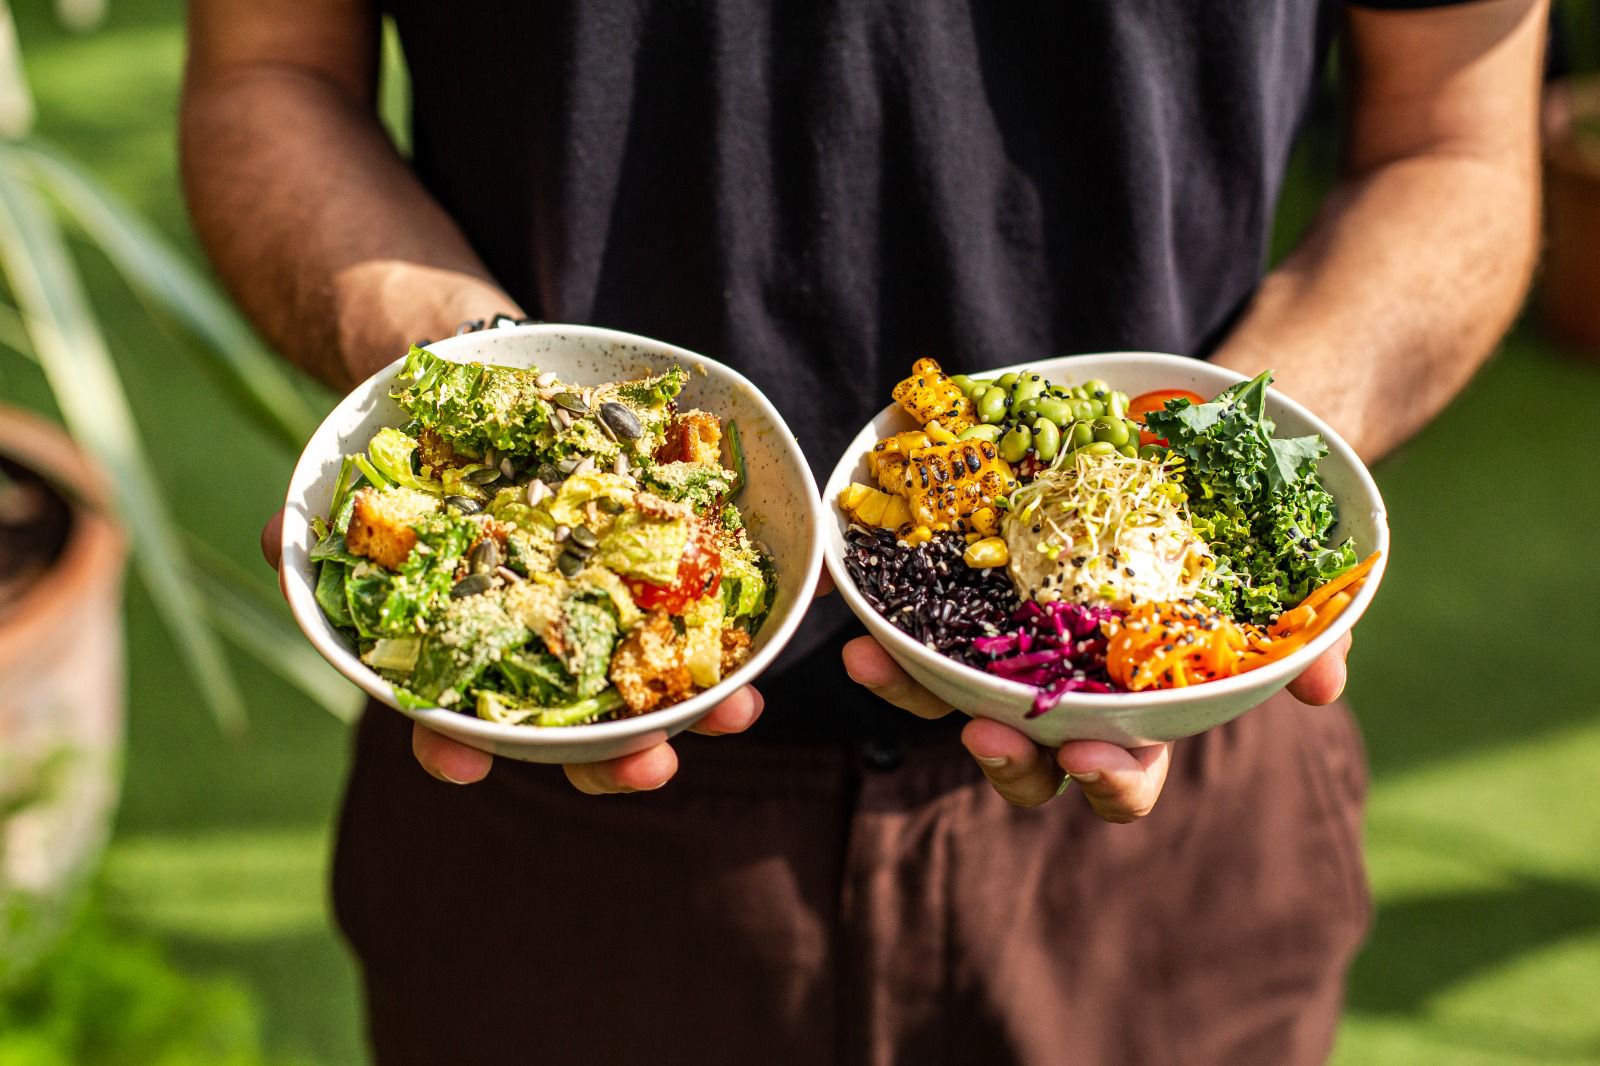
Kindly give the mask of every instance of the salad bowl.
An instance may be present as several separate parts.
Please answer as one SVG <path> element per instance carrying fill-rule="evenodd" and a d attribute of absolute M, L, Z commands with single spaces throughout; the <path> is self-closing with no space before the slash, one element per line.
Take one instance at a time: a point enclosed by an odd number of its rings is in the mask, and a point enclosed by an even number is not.
<path fill-rule="evenodd" d="M 771 610 L 752 641 L 749 657 L 713 687 L 667 707 L 626 718 L 578 725 L 546 726 L 501 723 L 403 698 L 389 681 L 361 661 L 356 648 L 324 615 L 316 600 L 317 565 L 310 555 L 317 541 L 312 522 L 329 513 L 344 455 L 360 452 L 380 429 L 404 425 L 408 415 L 391 396 L 405 360 L 399 358 L 354 389 L 326 418 L 305 447 L 292 476 L 285 504 L 281 572 L 289 604 L 297 623 L 324 658 L 366 693 L 438 732 L 482 751 L 530 762 L 571 763 L 599 761 L 646 749 L 693 725 L 725 697 L 760 675 L 791 638 L 808 606 L 822 566 L 821 506 L 814 480 L 793 435 L 775 408 L 746 377 L 706 357 L 642 336 L 581 325 L 537 324 L 494 328 L 429 344 L 428 351 L 451 362 L 478 362 L 552 372 L 563 381 L 584 384 L 662 373 L 677 364 L 689 372 L 679 401 L 737 423 L 748 475 L 739 502 L 750 536 L 766 546 L 774 568 L 776 588 Z"/>
<path fill-rule="evenodd" d="M 1175 740 L 1227 722 L 1272 696 L 1350 631 L 1375 596 L 1388 555 L 1389 537 L 1385 508 L 1375 482 L 1351 447 L 1308 409 L 1276 390 L 1267 390 L 1266 409 L 1281 436 L 1320 435 L 1329 447 L 1317 473 L 1338 507 L 1338 520 L 1330 540 L 1352 539 L 1357 558 L 1381 553 L 1351 602 L 1328 627 L 1296 652 L 1249 672 L 1190 686 L 1117 693 L 1064 692 L 1042 713 L 1035 712 L 1035 688 L 964 665 L 923 644 L 878 613 L 855 583 L 847 565 L 849 517 L 832 505 L 824 522 L 825 562 L 842 597 L 871 634 L 912 678 L 957 710 L 1009 724 L 1042 745 L 1055 746 L 1072 739 L 1097 739 L 1129 747 Z M 1069 386 L 1097 378 L 1129 394 L 1184 388 L 1208 398 L 1246 379 L 1237 372 L 1196 359 L 1161 353 L 1117 352 L 1049 358 L 983 372 L 984 377 L 1028 370 Z M 919 426 L 899 404 L 891 404 L 861 430 L 845 451 L 824 488 L 823 499 L 834 502 L 851 483 L 871 483 L 866 456 L 878 440 Z"/>

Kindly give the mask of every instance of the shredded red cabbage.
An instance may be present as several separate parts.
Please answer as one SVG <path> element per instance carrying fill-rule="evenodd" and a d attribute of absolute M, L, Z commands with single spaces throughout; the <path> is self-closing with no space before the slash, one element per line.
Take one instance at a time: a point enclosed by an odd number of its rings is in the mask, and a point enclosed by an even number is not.
<path fill-rule="evenodd" d="M 1012 615 L 1012 632 L 973 639 L 973 648 L 991 658 L 983 667 L 997 676 L 1035 686 L 1038 690 L 1029 718 L 1039 716 L 1051 708 L 1060 694 L 1068 692 L 1110 693 L 1122 690 L 1112 682 L 1106 670 L 1107 640 L 1101 630 L 1101 623 L 1118 615 L 1112 608 L 1055 602 L 1043 604 L 1028 600 Z"/>

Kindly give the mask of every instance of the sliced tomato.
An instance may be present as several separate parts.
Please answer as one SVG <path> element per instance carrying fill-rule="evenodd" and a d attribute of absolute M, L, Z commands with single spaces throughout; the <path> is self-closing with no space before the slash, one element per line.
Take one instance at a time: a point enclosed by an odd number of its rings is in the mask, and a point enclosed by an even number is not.
<path fill-rule="evenodd" d="M 668 587 L 636 578 L 624 579 L 636 604 L 644 611 L 661 609 L 672 615 L 682 615 L 692 602 L 717 594 L 720 590 L 721 560 L 712 528 L 704 521 L 696 521 L 688 543 L 680 559 L 675 582 Z"/>
<path fill-rule="evenodd" d="M 1147 413 L 1164 409 L 1167 401 L 1175 399 L 1186 399 L 1197 405 L 1204 403 L 1204 398 L 1192 391 L 1181 389 L 1152 390 L 1134 397 L 1129 403 L 1127 410 L 1127 417 L 1143 424 Z M 1150 444 L 1166 445 L 1166 440 L 1158 437 L 1146 430 L 1141 430 L 1139 443 L 1141 447 Z"/>

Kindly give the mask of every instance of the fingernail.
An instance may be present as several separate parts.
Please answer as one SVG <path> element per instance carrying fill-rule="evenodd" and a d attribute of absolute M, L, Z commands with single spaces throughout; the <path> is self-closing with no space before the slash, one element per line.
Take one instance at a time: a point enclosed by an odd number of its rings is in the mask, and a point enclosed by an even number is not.
<path fill-rule="evenodd" d="M 979 764 L 990 769 L 998 769 L 1007 765 L 1009 761 L 1006 756 L 995 756 L 991 757 L 973 756 Z"/>
<path fill-rule="evenodd" d="M 1078 782 L 1081 785 L 1091 785 L 1099 782 L 1102 774 L 1098 771 L 1090 771 L 1079 774 L 1067 774 L 1068 779 Z"/>

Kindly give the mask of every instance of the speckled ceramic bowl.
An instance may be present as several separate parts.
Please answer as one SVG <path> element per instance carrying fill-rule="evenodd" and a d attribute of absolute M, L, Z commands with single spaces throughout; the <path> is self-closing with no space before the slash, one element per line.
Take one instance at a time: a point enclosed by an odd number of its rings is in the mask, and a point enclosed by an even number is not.
<path fill-rule="evenodd" d="M 839 494 L 852 480 L 872 484 L 863 456 L 879 438 L 916 426 L 896 404 L 885 408 L 849 445 L 824 488 L 826 562 L 842 596 L 876 639 L 910 675 L 949 704 L 972 715 L 1005 721 L 1039 743 L 1054 746 L 1070 739 L 1098 739 L 1129 746 L 1179 739 L 1226 722 L 1266 700 L 1348 632 L 1372 601 L 1383 575 L 1389 540 L 1385 509 L 1374 481 L 1348 444 L 1304 407 L 1271 388 L 1266 405 L 1281 437 L 1320 433 L 1330 447 L 1319 467 L 1322 481 L 1338 504 L 1340 517 L 1334 538 L 1352 537 L 1360 558 L 1378 549 L 1384 552 L 1354 599 L 1336 621 L 1305 648 L 1276 663 L 1240 676 L 1186 688 L 1123 694 L 1067 693 L 1045 714 L 1030 718 L 1035 689 L 963 665 L 922 645 L 879 615 L 858 591 L 844 564 L 846 520 L 835 503 Z M 1156 389 L 1186 388 L 1209 398 L 1243 378 L 1234 372 L 1196 359 L 1153 353 L 1108 353 L 1043 359 L 1025 365 L 980 372 L 984 378 L 1022 369 L 1040 372 L 1053 381 L 1070 385 L 1099 378 L 1132 396 Z"/>
<path fill-rule="evenodd" d="M 771 403 L 742 374 L 695 353 L 637 335 L 584 326 L 541 324 L 483 331 L 431 344 L 430 350 L 447 359 L 541 368 L 571 383 L 592 384 L 659 373 L 677 362 L 691 372 L 681 402 L 738 422 L 746 457 L 749 481 L 738 501 L 751 535 L 769 548 L 777 570 L 777 593 L 773 608 L 754 641 L 749 659 L 718 685 L 676 705 L 631 719 L 562 728 L 502 725 L 441 708 L 400 709 L 437 731 L 476 748 L 523 761 L 562 763 L 598 761 L 645 749 L 692 725 L 728 694 L 758 677 L 790 639 L 808 606 L 821 566 L 821 506 L 813 479 L 792 433 Z M 315 571 L 308 554 L 314 544 L 311 519 L 327 513 L 342 456 L 362 450 L 378 428 L 403 424 L 406 414 L 388 397 L 403 360 L 397 360 L 353 390 L 325 420 L 305 447 L 289 485 L 283 527 L 282 571 L 289 602 L 297 622 L 321 654 L 360 688 L 390 706 L 399 707 L 391 685 L 359 660 L 355 650 L 321 613 L 314 600 Z"/>

